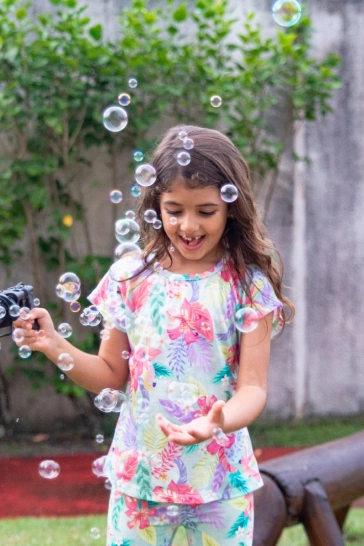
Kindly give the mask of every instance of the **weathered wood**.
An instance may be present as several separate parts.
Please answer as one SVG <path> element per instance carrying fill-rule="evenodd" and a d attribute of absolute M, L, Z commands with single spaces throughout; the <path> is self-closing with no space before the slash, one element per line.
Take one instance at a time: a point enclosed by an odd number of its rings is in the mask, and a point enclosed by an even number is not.
<path fill-rule="evenodd" d="M 283 530 L 286 525 L 287 516 L 286 511 L 286 505 L 284 497 L 281 491 L 277 485 L 269 476 L 263 475 L 264 486 L 260 489 L 254 492 L 254 497 L 255 513 L 254 517 L 257 524 L 254 529 L 253 546 L 274 546 L 276 545 Z"/>
<path fill-rule="evenodd" d="M 331 507 L 325 489 L 319 480 L 313 480 L 305 485 L 304 490 L 304 497 L 302 514 L 301 519 L 312 546 L 345 546 L 344 540 L 341 531 Z"/>

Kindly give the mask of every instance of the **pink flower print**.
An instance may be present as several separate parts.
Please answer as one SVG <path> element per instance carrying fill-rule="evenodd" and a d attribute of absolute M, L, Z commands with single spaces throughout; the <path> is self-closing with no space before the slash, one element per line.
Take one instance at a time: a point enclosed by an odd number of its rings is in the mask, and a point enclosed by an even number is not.
<path fill-rule="evenodd" d="M 176 299 L 177 301 L 181 301 L 183 296 L 183 293 L 186 288 L 186 284 L 184 282 L 178 281 L 177 280 L 172 282 L 170 280 L 167 284 L 167 297 L 172 299 Z"/>
<path fill-rule="evenodd" d="M 154 358 L 162 352 L 160 350 L 152 347 L 139 347 L 134 353 L 132 357 L 129 359 L 130 377 L 130 386 L 135 393 L 138 389 L 138 377 L 143 375 L 144 369 L 147 373 L 147 376 L 150 380 L 150 364 Z"/>
<path fill-rule="evenodd" d="M 260 480 L 260 476 L 259 471 L 258 471 L 254 454 L 253 453 L 248 456 L 241 459 L 241 464 L 243 468 L 242 473 L 257 480 L 258 481 Z"/>
<path fill-rule="evenodd" d="M 99 305 L 106 301 L 108 297 L 109 277 L 105 276 L 99 285 L 97 291 L 97 293 L 92 295 L 92 300 L 95 305 Z"/>
<path fill-rule="evenodd" d="M 138 455 L 137 453 L 133 453 L 127 457 L 124 462 L 124 464 L 122 470 L 118 471 L 117 472 L 117 478 L 126 481 L 132 481 L 130 480 L 134 477 L 138 464 Z"/>
<path fill-rule="evenodd" d="M 135 289 L 133 292 L 132 299 L 130 307 L 133 312 L 135 311 L 138 312 L 144 305 L 148 299 L 151 291 L 153 287 L 153 283 L 149 282 L 141 282 Z"/>
<path fill-rule="evenodd" d="M 187 344 L 191 344 L 197 340 L 199 334 L 201 335 L 210 341 L 213 341 L 214 335 L 211 317 L 207 309 L 197 302 L 188 302 L 185 298 L 178 313 L 171 314 L 168 310 L 167 314 L 172 318 L 174 322 L 178 322 L 178 325 L 173 328 L 168 328 L 167 332 L 171 340 L 174 340 L 183 335 Z"/>
<path fill-rule="evenodd" d="M 194 418 L 203 417 L 201 416 L 206 416 L 212 408 L 213 404 L 217 401 L 217 398 L 214 394 L 210 397 L 202 396 L 197 399 L 197 403 L 200 409 L 201 410 L 197 410 L 194 414 Z"/>
<path fill-rule="evenodd" d="M 127 507 L 126 514 L 130 519 L 127 523 L 127 526 L 131 529 L 135 528 L 144 529 L 150 526 L 150 522 L 148 518 L 156 515 L 156 507 L 148 508 L 148 501 L 142 501 L 135 499 L 131 497 L 125 496 L 125 502 Z"/>
<path fill-rule="evenodd" d="M 226 360 L 227 365 L 230 367 L 232 373 L 235 374 L 237 371 L 239 363 L 239 344 L 235 344 L 228 348 L 230 355 Z"/>
<path fill-rule="evenodd" d="M 222 446 L 217 443 L 216 440 L 212 440 L 207 446 L 206 448 L 209 453 L 213 455 L 217 454 L 220 463 L 227 472 L 235 473 L 238 469 L 233 466 L 229 463 L 227 459 L 225 450 L 230 448 L 234 444 L 235 440 L 235 436 L 236 435 L 232 434 L 227 436 L 228 440 L 226 446 Z"/>
<path fill-rule="evenodd" d="M 204 502 L 200 494 L 191 487 L 185 484 L 176 484 L 172 479 L 167 488 L 167 493 L 163 488 L 158 486 L 153 489 L 153 492 L 158 500 L 162 502 L 175 503 L 194 505 L 202 504 Z"/>

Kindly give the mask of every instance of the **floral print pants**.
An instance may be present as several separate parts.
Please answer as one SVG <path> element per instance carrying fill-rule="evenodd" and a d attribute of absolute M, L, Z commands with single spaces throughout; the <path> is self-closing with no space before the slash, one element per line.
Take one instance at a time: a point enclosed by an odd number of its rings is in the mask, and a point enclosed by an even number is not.
<path fill-rule="evenodd" d="M 253 500 L 253 493 L 227 500 L 221 500 L 199 505 L 189 505 L 160 503 L 133 498 L 112 489 L 109 504 L 107 534 L 107 546 L 138 546 L 142 545 L 163 546 L 252 546 L 254 509 Z"/>

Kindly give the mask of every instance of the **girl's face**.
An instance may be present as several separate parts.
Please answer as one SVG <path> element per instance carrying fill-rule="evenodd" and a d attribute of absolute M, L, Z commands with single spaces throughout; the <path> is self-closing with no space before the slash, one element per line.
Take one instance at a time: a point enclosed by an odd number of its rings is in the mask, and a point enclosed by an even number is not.
<path fill-rule="evenodd" d="M 160 202 L 161 216 L 164 229 L 175 250 L 172 255 L 173 259 L 173 266 L 187 268 L 191 266 L 191 273 L 204 271 L 205 266 L 209 268 L 215 265 L 222 257 L 224 250 L 221 245 L 221 241 L 226 225 L 228 214 L 228 204 L 221 199 L 219 190 L 214 185 L 190 190 L 183 182 L 174 181 L 168 191 L 162 193 Z"/>

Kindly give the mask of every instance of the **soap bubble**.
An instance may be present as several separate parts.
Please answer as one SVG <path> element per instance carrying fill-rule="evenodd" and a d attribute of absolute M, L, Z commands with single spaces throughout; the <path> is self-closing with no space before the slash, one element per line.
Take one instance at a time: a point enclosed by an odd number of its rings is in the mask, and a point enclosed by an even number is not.
<path fill-rule="evenodd" d="M 98 477 L 106 477 L 104 470 L 107 455 L 103 456 L 102 456 L 92 462 L 92 472 Z"/>
<path fill-rule="evenodd" d="M 62 223 L 67 227 L 72 227 L 74 220 L 73 221 L 73 216 L 70 214 L 65 214 L 62 218 Z"/>
<path fill-rule="evenodd" d="M 81 282 L 79 278 L 75 273 L 71 272 L 66 272 L 60 276 L 57 287 L 57 290 L 61 291 L 61 297 L 67 301 L 74 301 L 69 299 L 73 297 L 80 292 Z M 77 297 L 73 299 L 78 299 Z"/>
<path fill-rule="evenodd" d="M 166 512 L 169 517 L 174 517 L 178 516 L 179 512 L 179 507 L 176 505 L 170 505 L 166 507 Z"/>
<path fill-rule="evenodd" d="M 17 343 L 21 343 L 24 339 L 24 333 L 23 329 L 19 328 L 17 328 L 13 330 L 12 335 L 12 339 Z"/>
<path fill-rule="evenodd" d="M 144 158 L 144 153 L 142 151 L 138 150 L 137 150 L 133 153 L 133 157 L 136 162 L 139 162 L 143 160 Z"/>
<path fill-rule="evenodd" d="M 150 186 L 155 183 L 157 177 L 155 169 L 151 164 L 143 164 L 138 166 L 135 172 L 135 178 L 137 183 L 141 186 L 146 187 Z"/>
<path fill-rule="evenodd" d="M 23 346 L 19 348 L 18 353 L 20 357 L 24 359 L 29 358 L 32 352 L 29 346 L 25 345 L 23 345 Z"/>
<path fill-rule="evenodd" d="M 9 307 L 9 314 L 14 318 L 18 317 L 20 312 L 20 308 L 19 305 L 14 304 Z"/>
<path fill-rule="evenodd" d="M 117 190 L 112 190 L 109 195 L 110 201 L 115 204 L 117 204 L 121 202 L 123 198 L 122 192 L 121 191 L 116 189 Z"/>
<path fill-rule="evenodd" d="M 170 224 L 172 225 L 176 225 L 178 221 L 176 217 L 170 217 Z"/>
<path fill-rule="evenodd" d="M 61 353 L 58 358 L 57 361 L 57 366 L 63 371 L 69 371 L 74 368 L 75 362 L 73 358 L 70 354 L 66 353 Z"/>
<path fill-rule="evenodd" d="M 72 328 L 70 324 L 66 323 L 62 323 L 58 326 L 57 330 L 60 335 L 64 338 L 66 339 L 70 337 L 72 334 Z"/>
<path fill-rule="evenodd" d="M 134 78 L 130 78 L 128 81 L 128 83 L 129 87 L 133 89 L 137 87 L 138 83 L 138 81 Z"/>
<path fill-rule="evenodd" d="M 148 223 L 153 223 L 156 218 L 157 220 L 157 212 L 152 209 L 147 209 L 144 213 L 144 220 Z"/>
<path fill-rule="evenodd" d="M 107 329 L 102 329 L 100 332 L 100 339 L 104 341 L 108 341 L 106 340 L 110 339 L 110 331 Z"/>
<path fill-rule="evenodd" d="M 34 302 L 33 300 L 34 306 L 39 306 L 40 304 L 40 299 L 38 298 L 34 298 Z"/>
<path fill-rule="evenodd" d="M 130 190 L 132 196 L 134 197 L 138 197 L 140 196 L 142 192 L 140 187 L 137 185 L 133 185 Z"/>
<path fill-rule="evenodd" d="M 48 479 L 52 479 L 57 478 L 60 472 L 60 468 L 59 464 L 55 461 L 51 460 L 43 460 L 39 465 L 39 473 L 43 478 Z"/>
<path fill-rule="evenodd" d="M 0 304 L 0 319 L 4 318 L 4 317 L 6 314 L 6 309 L 2 306 Z"/>
<path fill-rule="evenodd" d="M 96 306 L 85 307 L 84 309 L 80 316 L 80 321 L 82 325 L 87 326 L 96 326 L 100 324 L 102 319 L 102 316 L 98 310 Z"/>
<path fill-rule="evenodd" d="M 124 350 L 121 354 L 122 358 L 126 360 L 129 359 L 130 354 L 129 351 Z"/>
<path fill-rule="evenodd" d="M 229 203 L 234 202 L 238 197 L 238 191 L 235 185 L 231 184 L 225 184 L 225 185 L 221 187 L 220 194 L 221 199 L 226 202 Z"/>
<path fill-rule="evenodd" d="M 220 96 L 214 95 L 215 96 L 211 96 L 210 100 L 211 106 L 215 107 L 216 108 L 221 106 L 222 102 L 222 100 Z"/>
<path fill-rule="evenodd" d="M 183 145 L 184 149 L 189 150 L 191 150 L 194 146 L 194 141 L 190 138 L 186 137 L 183 141 Z"/>
<path fill-rule="evenodd" d="M 99 393 L 94 400 L 94 404 L 99 410 L 107 413 L 112 412 L 120 412 L 123 403 L 125 402 L 126 398 L 125 394 L 121 391 L 114 390 L 106 388 Z"/>
<path fill-rule="evenodd" d="M 113 105 L 106 108 L 103 113 L 103 123 L 106 129 L 112 132 L 118 132 L 124 129 L 128 122 L 128 117 L 126 112 L 121 106 Z"/>
<path fill-rule="evenodd" d="M 70 303 L 70 310 L 75 313 L 80 311 L 81 307 L 80 303 L 76 301 Z"/>
<path fill-rule="evenodd" d="M 112 490 L 112 484 L 109 479 L 106 479 L 104 483 L 104 487 L 108 490 Z M 119 545 L 122 546 L 122 543 Z"/>
<path fill-rule="evenodd" d="M 243 333 L 247 333 L 251 332 L 257 328 L 259 321 L 259 316 L 258 312 L 254 309 L 249 307 L 244 307 L 237 310 L 235 314 L 235 324 L 238 330 Z"/>
<path fill-rule="evenodd" d="M 104 436 L 101 434 L 97 434 L 95 438 L 96 442 L 100 444 L 104 442 Z"/>
<path fill-rule="evenodd" d="M 131 253 L 141 255 L 142 251 L 141 251 L 140 247 L 135 244 L 131 243 L 120 243 L 116 248 L 114 252 L 115 261 L 116 260 L 118 260 Z"/>
<path fill-rule="evenodd" d="M 30 312 L 30 308 L 25 306 L 21 308 L 20 308 L 18 316 L 23 320 L 27 320 Z"/>
<path fill-rule="evenodd" d="M 160 219 L 156 218 L 153 222 L 153 227 L 156 229 L 160 229 L 162 226 L 162 221 Z"/>
<path fill-rule="evenodd" d="M 155 262 L 153 266 L 154 271 L 159 272 L 160 272 L 164 269 L 163 265 L 159 262 Z"/>
<path fill-rule="evenodd" d="M 185 404 L 190 406 L 194 404 L 198 398 L 198 390 L 197 386 L 192 383 L 185 383 L 176 381 L 172 381 L 167 388 L 167 394 L 169 399 L 183 405 Z"/>
<path fill-rule="evenodd" d="M 177 155 L 177 162 L 182 166 L 186 166 L 190 163 L 191 159 L 191 158 L 190 154 L 186 151 L 180 151 Z"/>
<path fill-rule="evenodd" d="M 126 210 L 125 217 L 131 220 L 134 220 L 136 216 L 136 213 L 132 210 L 128 210 L 127 212 Z"/>
<path fill-rule="evenodd" d="M 229 439 L 222 430 L 221 428 L 214 428 L 213 431 L 212 436 L 217 443 L 225 447 L 229 444 Z"/>
<path fill-rule="evenodd" d="M 121 243 L 126 243 L 126 242 L 134 244 L 140 239 L 140 228 L 138 224 L 133 220 L 125 219 L 121 219 L 116 222 L 115 227 L 115 235 L 117 240 Z"/>
<path fill-rule="evenodd" d="M 178 138 L 183 141 L 187 136 L 188 138 L 188 133 L 186 131 L 182 130 L 178 133 Z"/>
<path fill-rule="evenodd" d="M 272 8 L 272 12 L 274 20 L 280 25 L 286 27 L 292 26 L 298 22 L 301 16 L 301 6 L 298 1 L 294 0 L 277 0 L 274 4 Z"/>
<path fill-rule="evenodd" d="M 121 93 L 118 97 L 118 101 L 121 106 L 127 106 L 130 104 L 131 98 L 130 100 L 130 95 L 126 93 Z"/>
<path fill-rule="evenodd" d="M 90 537 L 93 539 L 99 539 L 101 535 L 100 529 L 96 527 L 92 527 L 90 531 Z"/>

